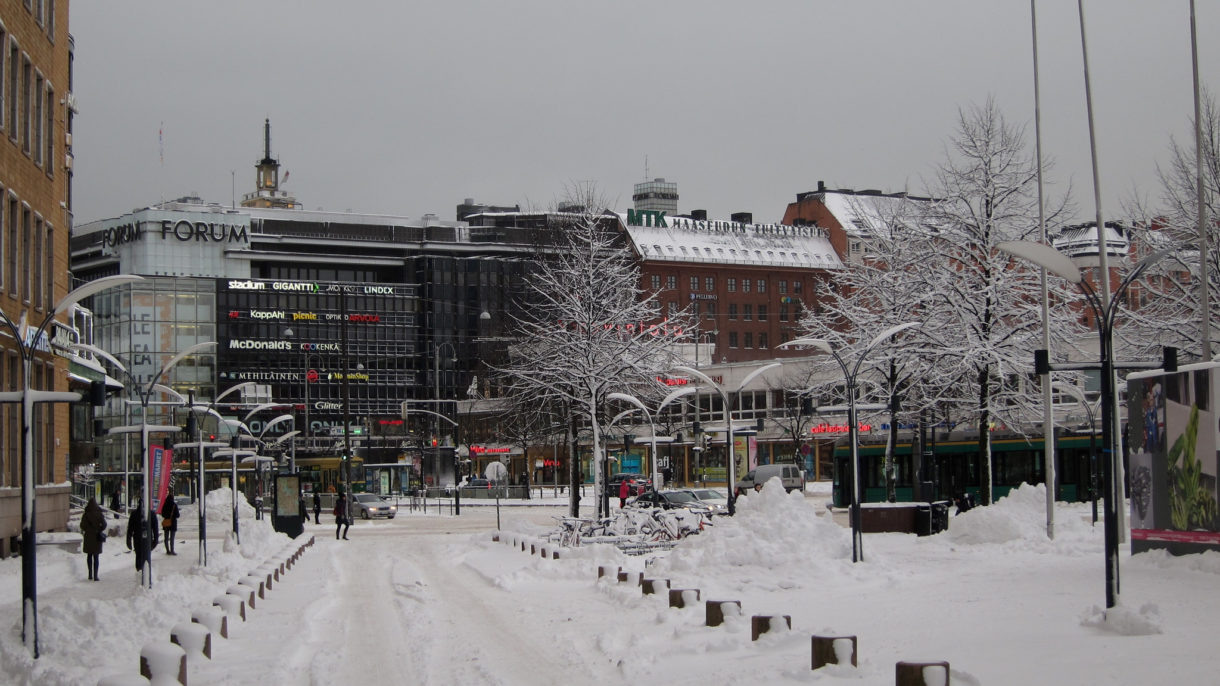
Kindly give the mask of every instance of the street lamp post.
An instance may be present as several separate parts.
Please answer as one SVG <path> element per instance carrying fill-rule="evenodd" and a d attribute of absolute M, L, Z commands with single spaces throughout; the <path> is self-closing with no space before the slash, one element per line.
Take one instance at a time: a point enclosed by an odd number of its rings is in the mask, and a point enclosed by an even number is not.
<path fill-rule="evenodd" d="M 152 522 L 148 514 L 151 510 L 151 488 L 149 470 L 149 432 L 177 433 L 182 429 L 175 425 L 149 425 L 147 414 L 152 394 L 158 392 L 175 398 L 179 402 L 186 400 L 180 394 L 160 384 L 160 379 L 183 359 L 216 347 L 217 343 L 210 341 L 193 345 L 175 355 L 163 364 L 147 385 L 142 386 L 128 369 L 113 355 L 95 346 L 86 344 L 74 344 L 74 348 L 86 350 L 104 359 L 127 378 L 130 390 L 133 390 L 142 409 L 140 424 L 111 428 L 109 433 L 141 433 L 141 476 L 142 480 L 141 515 L 144 521 L 145 533 L 140 542 L 140 550 L 136 553 L 143 556 L 142 581 L 151 588 L 153 579 L 150 547 Z"/>
<path fill-rule="evenodd" d="M 436 450 L 439 458 L 440 436 L 440 423 L 439 418 L 444 416 L 440 411 L 441 407 L 440 386 L 440 358 L 441 350 L 447 346 L 453 356 L 450 360 L 457 361 L 457 352 L 452 343 L 445 341 L 435 345 L 434 352 L 434 397 L 437 403 L 437 418 L 434 419 L 435 433 L 437 440 Z M 454 516 L 460 516 L 460 470 L 459 457 L 456 450 L 456 440 L 453 460 L 454 480 Z M 454 423 L 455 430 L 456 434 L 456 423 Z"/>
<path fill-rule="evenodd" d="M 22 621 L 22 639 L 36 660 L 39 656 L 37 630 L 36 538 L 34 465 L 33 418 L 34 402 L 76 402 L 80 400 L 80 393 L 37 390 L 31 388 L 34 354 L 41 342 L 46 343 L 46 331 L 54 320 L 85 298 L 111 287 L 143 280 L 139 275 L 116 275 L 89 282 L 69 292 L 40 323 L 33 335 L 27 337 L 28 327 L 23 324 L 19 327 L 0 309 L 0 319 L 9 331 L 21 361 L 23 381 L 21 391 L 0 392 L 0 402 L 22 402 L 22 487 L 22 605 L 24 609 Z"/>
<path fill-rule="evenodd" d="M 649 422 L 651 430 L 650 446 L 651 450 L 652 482 L 654 491 L 660 482 L 660 473 L 658 462 L 656 427 L 655 418 L 665 406 L 677 399 L 696 392 L 695 388 L 687 387 L 678 389 L 670 393 L 659 403 L 654 412 L 650 412 L 643 402 L 636 397 L 626 393 L 614 392 L 607 394 L 607 399 L 621 400 L 630 403 L 644 412 L 646 418 Z"/>
<path fill-rule="evenodd" d="M 857 404 L 857 377 L 861 367 L 869 352 L 878 345 L 902 331 L 920 326 L 918 322 L 907 322 L 889 328 L 874 337 L 864 349 L 859 352 L 854 365 L 850 367 L 840 354 L 825 339 L 801 338 L 781 344 L 781 348 L 804 346 L 816 348 L 832 356 L 839 366 L 844 375 L 848 400 L 848 416 L 850 452 L 852 467 L 851 519 L 853 547 L 853 562 L 863 561 L 860 503 L 862 494 L 859 470 Z"/>
<path fill-rule="evenodd" d="M 1053 386 L 1058 389 L 1069 394 L 1085 410 L 1090 427 L 1089 466 L 1089 489 L 1092 506 L 1092 523 L 1096 524 L 1098 519 L 1097 500 L 1097 486 L 1096 453 L 1095 449 L 1096 427 L 1094 412 L 1081 390 L 1073 385 L 1058 382 L 1054 382 Z"/>
<path fill-rule="evenodd" d="M 735 500 L 736 454 L 734 442 L 734 432 L 732 418 L 733 404 L 737 394 L 755 378 L 765 372 L 783 365 L 778 361 L 761 366 L 743 378 L 731 394 L 707 375 L 695 368 L 683 366 L 674 367 L 675 371 L 695 377 L 710 386 L 720 394 L 724 408 L 724 413 L 726 424 L 726 444 L 728 453 L 726 462 L 729 515 L 735 514 Z"/>
<path fill-rule="evenodd" d="M 1160 365 L 1144 363 L 1115 364 L 1113 356 L 1113 326 L 1123 295 L 1129 286 L 1152 264 L 1174 250 L 1170 249 L 1153 253 L 1137 263 L 1123 279 L 1113 294 L 1109 294 L 1104 262 L 1102 268 L 1102 292 L 1095 290 L 1067 255 L 1050 246 L 1030 241 L 1008 241 L 997 244 L 998 249 L 1041 266 L 1079 287 L 1097 323 L 1100 350 L 1098 363 L 1074 363 L 1050 364 L 1047 351 L 1040 351 L 1035 358 L 1035 374 L 1046 374 L 1053 370 L 1099 369 L 1101 378 L 1102 450 L 1102 490 L 1104 517 L 1106 608 L 1115 607 L 1119 593 L 1118 526 L 1117 501 L 1122 497 L 1122 484 L 1115 477 L 1119 468 L 1120 451 L 1116 450 L 1114 373 L 1116 369 L 1140 369 L 1155 368 Z M 1103 256 L 1107 251 L 1103 230 L 1099 223 L 1098 252 Z"/>

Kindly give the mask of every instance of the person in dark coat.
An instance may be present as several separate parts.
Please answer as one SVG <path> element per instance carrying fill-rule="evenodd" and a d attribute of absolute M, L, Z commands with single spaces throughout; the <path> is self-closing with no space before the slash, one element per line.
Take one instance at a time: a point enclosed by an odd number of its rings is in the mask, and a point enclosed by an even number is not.
<path fill-rule="evenodd" d="M 348 507 L 348 500 L 345 494 L 340 494 L 336 502 L 334 510 L 334 514 L 336 518 L 336 539 L 340 539 L 340 529 L 342 529 L 342 539 L 348 540 L 347 533 L 351 523 L 351 514 Z"/>
<path fill-rule="evenodd" d="M 315 522 L 315 524 L 320 524 L 321 501 L 320 494 L 316 489 L 313 493 L 313 507 Z"/>
<path fill-rule="evenodd" d="M 147 528 L 143 525 L 145 521 L 140 507 L 134 507 L 131 512 L 126 533 L 126 539 L 127 549 L 135 551 L 135 567 L 137 571 L 142 571 L 146 559 L 151 556 L 151 551 L 158 543 L 158 537 L 156 515 L 151 509 L 147 512 L 151 526 Z"/>
<path fill-rule="evenodd" d="M 113 512 L 117 513 L 120 511 L 122 488 L 120 483 L 116 483 L 111 495 L 110 508 Z"/>
<path fill-rule="evenodd" d="M 100 558 L 103 548 L 103 537 L 107 524 L 101 508 L 97 503 L 95 498 L 90 498 L 84 510 L 80 523 L 80 528 L 82 536 L 82 550 L 86 554 L 88 575 L 89 580 L 98 580 L 98 575 Z"/>
<path fill-rule="evenodd" d="M 160 513 L 162 517 L 161 528 L 164 529 L 164 542 L 167 555 L 176 555 L 175 549 L 175 541 L 180 513 L 180 509 L 172 495 L 166 498 Z"/>

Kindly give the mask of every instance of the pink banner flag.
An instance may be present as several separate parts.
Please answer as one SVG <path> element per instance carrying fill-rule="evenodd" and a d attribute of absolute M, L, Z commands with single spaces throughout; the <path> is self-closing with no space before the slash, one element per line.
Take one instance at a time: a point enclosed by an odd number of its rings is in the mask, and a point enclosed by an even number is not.
<path fill-rule="evenodd" d="M 150 477 L 150 494 L 155 496 L 151 502 L 152 512 L 159 512 L 161 505 L 168 496 L 172 466 L 172 451 L 161 446 L 150 446 L 149 453 L 150 467 L 149 471 Z"/>

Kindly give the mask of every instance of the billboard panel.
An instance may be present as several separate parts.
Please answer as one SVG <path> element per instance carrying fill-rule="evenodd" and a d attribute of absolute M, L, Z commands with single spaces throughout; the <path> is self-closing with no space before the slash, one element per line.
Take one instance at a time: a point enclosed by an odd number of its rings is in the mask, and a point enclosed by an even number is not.
<path fill-rule="evenodd" d="M 1132 552 L 1163 548 L 1175 554 L 1201 552 L 1208 549 L 1220 550 L 1220 515 L 1218 485 L 1220 470 L 1220 412 L 1220 366 L 1213 362 L 1186 366 L 1176 373 L 1141 373 L 1128 376 L 1128 433 Z"/>

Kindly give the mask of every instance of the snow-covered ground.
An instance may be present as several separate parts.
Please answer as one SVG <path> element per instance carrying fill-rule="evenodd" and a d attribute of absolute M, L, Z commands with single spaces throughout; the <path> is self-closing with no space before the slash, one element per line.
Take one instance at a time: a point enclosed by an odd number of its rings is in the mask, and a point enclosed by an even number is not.
<path fill-rule="evenodd" d="M 490 538 L 498 520 L 494 506 L 464 502 L 460 518 L 446 510 L 402 511 L 396 520 L 356 523 L 349 541 L 335 541 L 332 516 L 306 530 L 318 540 L 226 640 L 215 638 L 212 660 L 190 662 L 190 684 L 271 684 L 398 683 L 434 684 L 821 683 L 892 684 L 898 660 L 948 660 L 953 684 L 1216 684 L 1220 663 L 1211 634 L 1220 626 L 1220 554 L 1174 558 L 1158 553 L 1121 556 L 1121 605 L 1104 619 L 1102 528 L 1090 526 L 1088 505 L 1059 505 L 1055 541 L 1046 540 L 1044 490 L 1025 486 L 997 504 L 952 518 L 948 532 L 930 537 L 875 533 L 864 537 L 865 562 L 852 564 L 849 532 L 825 510 L 825 484 L 814 484 L 806 494 L 788 494 L 771 485 L 739 502 L 739 512 L 662 556 L 628 557 L 605 545 L 566 550 L 561 560 L 547 560 Z M 40 658 L 34 661 L 20 643 L 20 560 L 0 560 L 0 683 L 95 685 L 103 675 L 136 672 L 141 645 L 168 639 L 169 630 L 290 542 L 246 511 L 241 522 L 242 546 L 213 539 L 206 568 L 197 565 L 196 529 L 179 530 L 178 557 L 154 554 L 155 583 L 142 590 L 120 536 L 106 544 L 99 583 L 85 580 L 84 556 L 49 548 L 38 551 Z M 620 566 L 671 581 L 673 588 L 699 588 L 705 599 L 741 601 L 743 616 L 715 629 L 704 626 L 704 606 L 670 610 L 664 596 L 643 595 L 637 586 L 596 577 L 598 565 Z M 505 537 L 542 539 L 563 501 L 510 502 L 499 513 Z M 859 666 L 809 670 L 811 634 L 858 636 Z M 790 614 L 793 630 L 750 640 L 749 615 Z M 209 536 L 224 536 L 228 506 L 209 506 Z M 184 524 L 194 522 L 194 509 L 183 512 Z"/>

